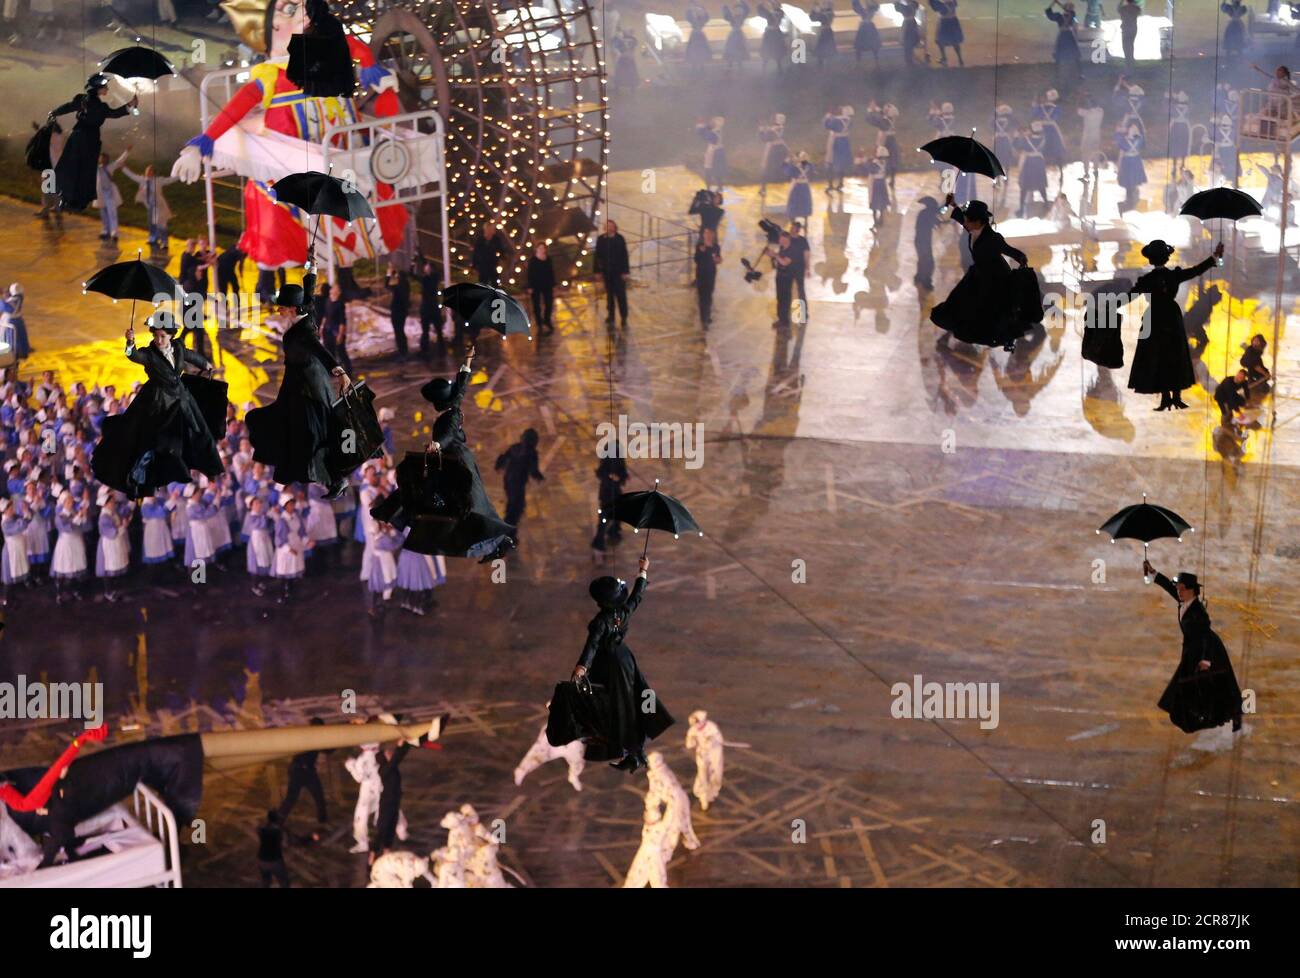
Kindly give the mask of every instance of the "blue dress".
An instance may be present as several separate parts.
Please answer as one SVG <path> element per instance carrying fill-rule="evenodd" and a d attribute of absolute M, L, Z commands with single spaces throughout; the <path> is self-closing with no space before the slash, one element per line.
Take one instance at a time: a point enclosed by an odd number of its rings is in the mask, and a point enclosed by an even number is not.
<path fill-rule="evenodd" d="M 1116 142 L 1119 149 L 1119 157 L 1117 183 L 1127 189 L 1133 189 L 1146 183 L 1147 179 L 1141 154 L 1144 144 L 1144 138 L 1140 133 L 1132 136 L 1126 133 L 1119 133 L 1116 137 Z"/>
<path fill-rule="evenodd" d="M 993 124 L 994 137 L 993 142 L 993 151 L 1003 165 L 1004 170 L 1009 170 L 1015 157 L 1015 149 L 1013 143 L 1014 122 L 1013 117 L 1006 115 L 995 116 Z"/>
<path fill-rule="evenodd" d="M 1054 61 L 1058 64 L 1079 64 L 1082 59 L 1080 51 L 1074 31 L 1077 19 L 1074 14 L 1054 11 L 1049 7 L 1045 12 L 1048 18 L 1057 24 L 1058 31 L 1053 54 Z"/>
<path fill-rule="evenodd" d="M 939 21 L 936 30 L 936 44 L 940 46 L 956 46 L 964 43 L 964 33 L 959 19 L 956 14 L 957 4 L 956 0 L 930 0 L 930 6 L 939 16 Z"/>
<path fill-rule="evenodd" d="M 854 50 L 858 55 L 869 52 L 875 54 L 880 50 L 882 45 L 878 29 L 874 25 L 872 18 L 879 8 L 879 3 L 852 0 L 852 7 L 854 11 L 861 19 L 855 35 L 854 44 Z"/>
<path fill-rule="evenodd" d="M 1059 127 L 1060 109 L 1056 103 L 1042 103 L 1034 107 L 1032 114 L 1033 119 L 1043 123 L 1043 135 L 1044 139 L 1043 152 L 1044 159 L 1049 166 L 1061 166 L 1065 163 L 1066 153 L 1063 138 Z"/>
<path fill-rule="evenodd" d="M 721 185 L 725 182 L 727 175 L 727 166 L 725 149 L 722 144 L 721 133 L 707 125 L 696 125 L 696 133 L 706 144 L 703 165 L 704 175 L 709 185 Z"/>
<path fill-rule="evenodd" d="M 1248 11 L 1247 7 L 1238 0 L 1232 2 L 1226 2 L 1221 5 L 1222 12 L 1229 16 L 1230 20 L 1224 32 L 1223 45 L 1225 51 L 1232 53 L 1239 53 L 1247 47 L 1244 19 Z"/>
<path fill-rule="evenodd" d="M 826 162 L 834 174 L 844 174 L 850 171 L 853 165 L 853 155 L 850 135 L 851 119 L 843 116 L 832 116 L 824 119 L 824 128 L 829 132 Z"/>
<path fill-rule="evenodd" d="M 812 171 L 812 164 L 807 162 L 801 164 L 788 162 L 785 166 L 785 174 L 791 181 L 787 199 L 786 210 L 787 216 L 792 219 L 805 219 L 812 215 L 813 209 L 811 189 L 808 181 Z"/>
<path fill-rule="evenodd" d="M 711 49 L 705 36 L 703 30 L 709 19 L 707 12 L 699 6 L 692 6 L 686 10 L 686 19 L 691 26 L 692 30 L 687 42 L 685 56 L 688 63 L 697 66 L 709 63 L 712 59 Z"/>
<path fill-rule="evenodd" d="M 9 313 L 9 324 L 13 331 L 12 344 L 17 359 L 22 360 L 30 357 L 32 351 L 22 311 L 24 297 L 21 293 L 17 295 L 8 295 L 0 300 L 0 314 Z"/>
<path fill-rule="evenodd" d="M 1016 140 L 1016 148 L 1022 153 L 1018 178 L 1022 200 L 1027 198 L 1030 193 L 1038 192 L 1046 197 L 1047 184 L 1046 165 L 1042 151 L 1044 139 L 1042 134 L 1031 133 Z"/>
<path fill-rule="evenodd" d="M 750 14 L 750 9 L 746 1 L 742 0 L 735 8 L 723 5 L 722 12 L 723 19 L 732 27 L 724 43 L 724 59 L 729 63 L 738 63 L 747 60 L 748 54 L 747 42 L 743 32 L 743 24 Z"/>

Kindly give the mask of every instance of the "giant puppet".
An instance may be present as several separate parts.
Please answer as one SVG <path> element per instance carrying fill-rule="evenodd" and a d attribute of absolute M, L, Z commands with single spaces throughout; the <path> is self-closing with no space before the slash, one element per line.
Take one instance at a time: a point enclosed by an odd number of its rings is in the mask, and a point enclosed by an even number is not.
<path fill-rule="evenodd" d="M 308 96 L 287 77 L 290 38 L 306 29 L 305 5 L 297 0 L 225 0 L 221 5 L 243 42 L 268 58 L 249 69 L 250 80 L 239 88 L 206 129 L 183 148 L 171 173 L 188 183 L 201 177 L 203 160 L 227 155 L 217 141 L 236 126 L 256 134 L 258 112 L 261 131 L 279 136 L 258 141 L 255 152 L 233 167 L 246 177 L 243 194 L 245 228 L 237 246 L 263 270 L 304 264 L 308 259 L 307 216 L 294 207 L 275 201 L 272 186 L 274 179 L 306 168 L 307 148 L 294 141 L 321 144 L 329 127 L 361 121 L 360 107 L 369 101 L 368 114 L 377 118 L 401 114 L 395 74 L 378 64 L 367 45 L 350 35 L 346 40 L 358 70 L 358 95 L 350 98 Z M 333 218 L 333 256 L 336 267 L 349 268 L 356 260 L 399 248 L 409 216 L 404 206 L 376 207 L 377 221 L 350 225 Z M 393 187 L 377 181 L 375 194 L 380 201 L 393 198 Z M 236 156 L 239 147 L 232 146 L 228 153 Z"/>

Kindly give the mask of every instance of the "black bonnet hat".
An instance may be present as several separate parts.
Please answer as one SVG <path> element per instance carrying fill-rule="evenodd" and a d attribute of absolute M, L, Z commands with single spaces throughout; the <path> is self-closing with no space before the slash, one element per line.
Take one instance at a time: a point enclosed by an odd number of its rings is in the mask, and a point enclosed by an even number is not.
<path fill-rule="evenodd" d="M 158 310 L 149 317 L 146 323 L 146 328 L 151 331 L 158 330 L 165 331 L 174 338 L 178 332 L 180 327 L 172 313 L 165 310 Z"/>
<path fill-rule="evenodd" d="M 612 576 L 603 576 L 592 581 L 589 588 L 590 596 L 603 608 L 614 608 L 621 605 L 627 594 L 627 588 L 625 582 Z"/>
<path fill-rule="evenodd" d="M 963 210 L 964 215 L 969 218 L 982 221 L 989 223 L 992 221 L 992 214 L 985 202 L 978 200 L 971 200 Z"/>
<path fill-rule="evenodd" d="M 1158 239 L 1151 242 L 1141 250 L 1141 256 L 1154 263 L 1166 261 L 1173 253 L 1176 249 L 1162 240 Z"/>
<path fill-rule="evenodd" d="M 453 391 L 453 383 L 444 378 L 436 378 L 423 385 L 420 392 L 422 397 L 440 411 L 445 410 L 451 406 Z"/>
<path fill-rule="evenodd" d="M 287 284 L 280 288 L 273 301 L 276 306 L 289 307 L 298 309 L 304 307 L 306 303 L 305 293 L 301 285 L 293 284 Z"/>

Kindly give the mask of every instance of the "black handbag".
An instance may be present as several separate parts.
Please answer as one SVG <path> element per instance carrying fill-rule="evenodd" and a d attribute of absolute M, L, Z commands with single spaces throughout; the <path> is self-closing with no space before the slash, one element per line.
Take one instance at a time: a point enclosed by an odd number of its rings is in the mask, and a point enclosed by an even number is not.
<path fill-rule="evenodd" d="M 331 475 L 335 478 L 342 478 L 352 473 L 367 460 L 382 454 L 384 437 L 374 406 L 374 393 L 363 380 L 355 384 L 341 395 L 331 406 L 331 446 L 328 463 Z"/>

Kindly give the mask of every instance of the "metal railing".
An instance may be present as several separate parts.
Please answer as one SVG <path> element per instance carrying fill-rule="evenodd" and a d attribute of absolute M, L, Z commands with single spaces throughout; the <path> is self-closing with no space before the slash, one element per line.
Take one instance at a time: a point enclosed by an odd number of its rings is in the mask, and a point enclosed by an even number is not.
<path fill-rule="evenodd" d="M 170 809 L 154 791 L 144 784 L 137 784 L 133 794 L 133 807 L 135 815 L 145 829 L 158 838 L 164 849 L 166 869 L 157 876 L 135 882 L 137 886 L 146 886 L 182 888 L 177 827 L 174 815 Z"/>
<path fill-rule="evenodd" d="M 662 283 L 664 275 L 688 274 L 697 230 L 690 226 L 617 201 L 607 200 L 606 205 L 607 217 L 616 222 L 628 245 L 629 263 L 633 272 L 643 276 L 652 269 L 656 284 Z"/>

